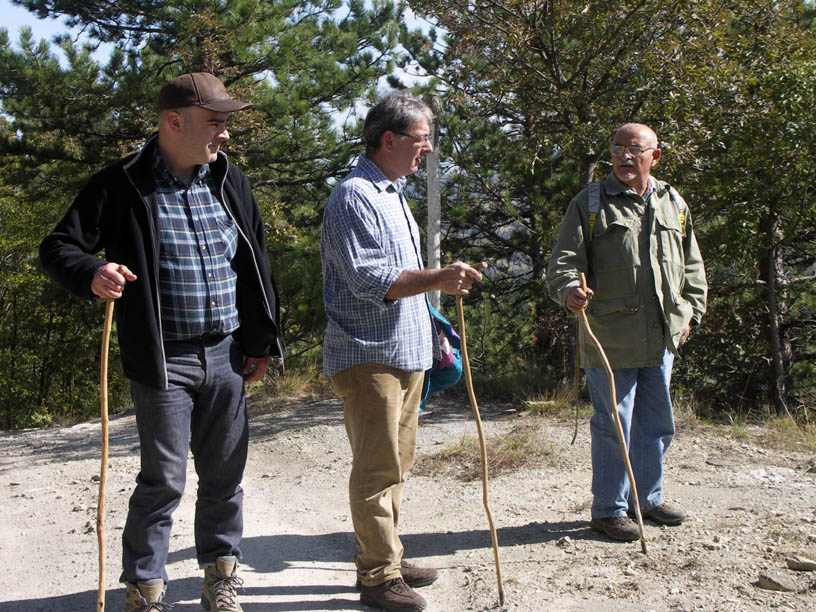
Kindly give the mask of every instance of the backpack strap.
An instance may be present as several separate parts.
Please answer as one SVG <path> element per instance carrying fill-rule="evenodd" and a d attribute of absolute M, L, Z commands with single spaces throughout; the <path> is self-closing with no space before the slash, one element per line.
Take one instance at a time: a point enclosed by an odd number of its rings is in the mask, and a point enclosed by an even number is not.
<path fill-rule="evenodd" d="M 684 205 L 687 209 L 687 205 L 683 199 L 676 190 L 672 186 L 667 184 L 666 186 L 670 196 L 670 198 L 677 210 L 678 217 L 681 227 L 681 232 L 683 237 L 686 238 L 686 228 L 685 223 L 686 217 Z"/>
<path fill-rule="evenodd" d="M 596 218 L 600 208 L 600 182 L 592 182 L 587 185 L 588 193 L 589 226 L 589 240 L 592 240 Z"/>

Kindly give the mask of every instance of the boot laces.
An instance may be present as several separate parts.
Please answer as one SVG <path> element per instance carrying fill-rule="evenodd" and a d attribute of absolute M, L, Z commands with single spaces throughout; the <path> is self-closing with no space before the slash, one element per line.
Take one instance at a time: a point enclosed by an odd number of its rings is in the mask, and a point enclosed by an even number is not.
<path fill-rule="evenodd" d="M 139 608 L 136 612 L 167 612 L 173 608 L 173 604 L 166 602 L 155 602 L 149 603 L 145 601 L 144 603 L 144 607 Z"/>
<path fill-rule="evenodd" d="M 390 581 L 388 587 L 392 590 L 397 593 L 403 593 L 407 592 L 411 590 L 407 584 L 401 576 Z"/>
<path fill-rule="evenodd" d="M 233 575 L 216 580 L 212 585 L 212 591 L 215 597 L 216 603 L 218 607 L 235 606 L 237 602 L 237 588 L 243 588 L 243 579 Z"/>

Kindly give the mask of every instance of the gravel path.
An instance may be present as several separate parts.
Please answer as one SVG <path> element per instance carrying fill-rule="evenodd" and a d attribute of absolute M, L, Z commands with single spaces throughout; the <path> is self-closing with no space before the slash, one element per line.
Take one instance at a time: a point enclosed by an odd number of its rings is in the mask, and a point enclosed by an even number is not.
<path fill-rule="evenodd" d="M 482 406 L 486 436 L 502 436 L 524 420 L 556 451 L 542 464 L 490 479 L 490 506 L 498 529 L 506 603 L 499 608 L 494 564 L 480 481 L 464 482 L 453 475 L 411 477 L 406 488 L 400 527 L 407 558 L 442 570 L 438 582 L 422 590 L 432 612 L 497 611 L 717 611 L 816 610 L 816 573 L 789 570 L 785 560 L 794 556 L 816 559 L 816 472 L 814 451 L 763 449 L 761 429 L 749 427 L 743 438 L 727 427 L 680 428 L 667 460 L 667 496 L 689 511 L 692 519 L 677 529 L 646 524 L 649 554 L 640 553 L 640 545 L 615 543 L 588 530 L 590 473 L 588 427 L 584 421 L 575 444 L 571 446 L 572 423 L 552 417 L 533 418 Z M 273 408 L 251 399 L 251 448 L 246 475 L 244 558 L 239 570 L 245 586 L 241 599 L 245 612 L 364 610 L 353 587 L 353 538 L 345 493 L 350 454 L 342 422 L 342 409 L 337 401 L 295 402 Z M 5 568 L 0 612 L 73 611 L 96 609 L 97 559 L 95 528 L 100 427 L 98 421 L 67 427 L 0 434 L 0 550 Z M 118 581 L 121 531 L 139 460 L 133 414 L 112 418 L 107 501 L 107 610 L 120 611 L 125 592 Z M 190 469 L 187 492 L 176 513 L 168 569 L 171 579 L 166 599 L 176 604 L 175 612 L 197 611 L 202 577 L 195 561 L 192 536 L 195 475 Z M 418 454 L 423 458 L 476 433 L 469 409 L 447 404 L 432 405 L 432 413 L 421 418 Z M 759 587 L 762 573 L 789 584 L 794 592 L 778 592 Z"/>

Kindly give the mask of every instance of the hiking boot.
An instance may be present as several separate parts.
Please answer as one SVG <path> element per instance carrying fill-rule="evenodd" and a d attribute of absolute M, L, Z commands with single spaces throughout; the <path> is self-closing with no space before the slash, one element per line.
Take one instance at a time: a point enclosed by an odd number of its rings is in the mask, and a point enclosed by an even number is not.
<path fill-rule="evenodd" d="M 164 594 L 164 584 L 163 580 L 159 578 L 137 583 L 138 584 L 126 583 L 127 591 L 124 603 L 124 612 L 162 612 L 172 609 L 172 604 L 162 602 Z"/>
<path fill-rule="evenodd" d="M 400 571 L 404 581 L 409 587 L 414 588 L 422 587 L 430 585 L 436 581 L 439 575 L 436 569 L 432 568 L 426 568 L 417 566 L 405 561 L 401 561 Z"/>
<path fill-rule="evenodd" d="M 237 564 L 236 556 L 224 556 L 216 558 L 216 565 L 205 567 L 205 580 L 201 600 L 201 606 L 206 610 L 212 612 L 242 612 L 242 608 L 238 602 L 236 588 L 241 587 L 243 583 L 242 579 L 236 576 Z"/>
<path fill-rule="evenodd" d="M 426 608 L 427 604 L 424 598 L 407 585 L 402 577 L 399 577 L 375 586 L 362 585 L 360 600 L 362 604 L 379 608 L 385 612 L 420 612 Z"/>
<path fill-rule="evenodd" d="M 417 588 L 430 585 L 436 581 L 438 577 L 438 571 L 432 568 L 425 568 L 414 565 L 403 560 L 400 569 L 403 579 L 408 586 L 412 588 Z M 361 581 L 358 577 L 355 587 L 359 592 L 362 585 Z"/>
<path fill-rule="evenodd" d="M 687 518 L 685 513 L 681 510 L 666 503 L 664 503 L 646 512 L 642 513 L 643 520 L 648 519 L 660 525 L 673 526 L 679 525 Z"/>
<path fill-rule="evenodd" d="M 609 537 L 615 540 L 629 542 L 638 540 L 640 536 L 638 527 L 635 523 L 625 516 L 612 516 L 614 517 L 596 518 L 591 518 L 590 527 L 594 530 L 605 534 Z"/>

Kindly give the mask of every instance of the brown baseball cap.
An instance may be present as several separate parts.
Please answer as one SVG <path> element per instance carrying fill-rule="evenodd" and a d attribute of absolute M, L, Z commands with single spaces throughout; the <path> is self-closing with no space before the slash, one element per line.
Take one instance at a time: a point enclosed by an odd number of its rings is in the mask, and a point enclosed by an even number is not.
<path fill-rule="evenodd" d="M 213 74 L 204 72 L 182 74 L 173 79 L 161 88 L 158 97 L 158 110 L 198 106 L 212 111 L 225 113 L 243 110 L 253 105 L 235 100 L 229 96 L 221 80 Z"/>

